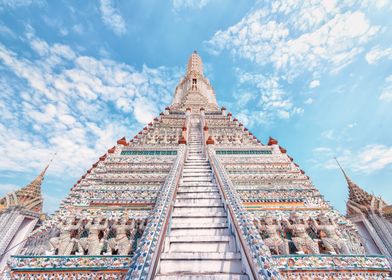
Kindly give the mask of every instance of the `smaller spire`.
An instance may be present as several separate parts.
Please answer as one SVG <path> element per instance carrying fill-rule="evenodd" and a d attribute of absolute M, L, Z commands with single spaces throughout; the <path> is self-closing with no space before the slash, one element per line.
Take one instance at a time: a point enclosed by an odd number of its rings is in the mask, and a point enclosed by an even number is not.
<path fill-rule="evenodd" d="M 42 196 L 42 189 L 41 187 L 46 173 L 49 167 L 57 153 L 55 153 L 49 162 L 37 177 L 29 184 L 23 188 L 17 191 L 16 192 L 20 205 L 23 205 L 29 209 L 38 212 L 42 212 L 43 203 Z"/>
<path fill-rule="evenodd" d="M 363 205 L 364 204 L 369 204 L 371 201 L 371 195 L 364 190 L 362 189 L 353 182 L 342 167 L 336 157 L 334 158 L 343 174 L 347 182 L 348 187 L 349 191 L 349 200 Z"/>
<path fill-rule="evenodd" d="M 365 209 L 369 210 L 374 207 L 372 205 L 372 201 L 376 201 L 377 205 L 379 204 L 382 205 L 386 203 L 381 199 L 377 199 L 374 195 L 370 194 L 361 188 L 355 183 L 352 181 L 340 164 L 336 157 L 334 158 L 342 172 L 347 182 L 348 187 L 349 191 L 349 196 L 347 204 L 348 211 L 346 212 L 351 213 L 350 208 L 353 208 L 353 206 L 356 208 Z"/>
<path fill-rule="evenodd" d="M 27 209 L 38 213 L 42 213 L 42 209 L 43 203 L 41 187 L 46 172 L 54 158 L 55 154 L 49 162 L 45 167 L 34 180 L 24 187 L 12 193 L 8 194 L 0 200 L 0 210 L 6 209 L 12 206 L 21 206 Z"/>

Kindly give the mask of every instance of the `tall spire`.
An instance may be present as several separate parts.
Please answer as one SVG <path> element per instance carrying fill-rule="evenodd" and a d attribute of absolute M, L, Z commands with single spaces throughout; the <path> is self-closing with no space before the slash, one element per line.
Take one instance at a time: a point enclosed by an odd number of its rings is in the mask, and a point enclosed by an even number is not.
<path fill-rule="evenodd" d="M 54 156 L 52 158 L 42 171 L 40 172 L 36 178 L 24 187 L 12 193 L 8 194 L 0 200 L 0 211 L 12 206 L 21 206 L 27 209 L 38 213 L 42 212 L 43 203 L 41 186 L 45 175 L 48 168 L 50 164 L 53 160 Z"/>

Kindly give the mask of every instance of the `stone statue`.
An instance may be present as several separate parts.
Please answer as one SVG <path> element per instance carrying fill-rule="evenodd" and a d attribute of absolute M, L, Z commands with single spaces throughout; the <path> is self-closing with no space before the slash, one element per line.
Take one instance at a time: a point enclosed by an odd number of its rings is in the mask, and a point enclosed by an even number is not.
<path fill-rule="evenodd" d="M 144 220 L 137 220 L 137 224 L 138 232 L 141 236 L 143 234 L 145 227 L 145 225 Z"/>
<path fill-rule="evenodd" d="M 292 240 L 294 244 L 297 249 L 297 254 L 319 254 L 318 243 L 310 237 L 306 231 L 308 225 L 301 221 L 297 213 L 291 213 L 289 218 L 293 221 L 293 225 L 286 219 L 281 220 L 285 225 L 287 229 L 291 230 L 293 235 Z"/>
<path fill-rule="evenodd" d="M 56 237 L 50 238 L 49 242 L 53 248 L 58 250 L 57 254 L 60 255 L 70 255 L 73 249 L 75 242 L 75 238 L 72 237 L 72 232 L 79 229 L 81 226 L 82 221 L 75 223 L 74 219 L 75 218 L 71 217 L 63 220 L 58 227 L 60 233 L 59 237 Z"/>
<path fill-rule="evenodd" d="M 278 231 L 282 230 L 281 226 L 278 224 L 272 219 L 268 217 L 263 221 L 265 221 L 265 225 L 260 224 L 258 228 L 268 236 L 267 238 L 263 239 L 265 244 L 271 249 L 275 251 L 277 255 L 282 254 L 289 254 L 289 249 L 287 240 L 286 240 L 279 235 Z"/>
<path fill-rule="evenodd" d="M 334 223 L 335 222 L 323 213 L 318 215 L 319 224 L 314 218 L 311 218 L 312 223 L 319 233 L 322 242 L 327 251 L 331 254 L 348 254 L 350 253 L 345 241 L 342 236 L 338 230 L 338 226 Z"/>
<path fill-rule="evenodd" d="M 111 239 L 109 242 L 109 247 L 112 249 L 117 251 L 119 256 L 120 255 L 128 255 L 130 252 L 132 246 L 133 240 L 133 238 L 135 234 L 135 224 L 134 220 L 119 219 L 117 222 L 112 225 L 112 228 L 116 230 L 116 237 Z M 130 234 L 130 238 L 129 240 L 127 234 L 128 230 Z"/>
<path fill-rule="evenodd" d="M 80 239 L 79 244 L 79 252 L 81 252 L 81 249 L 87 249 L 88 251 L 88 255 L 100 255 L 103 248 L 105 244 L 104 242 L 105 242 L 104 238 L 100 238 L 99 236 L 100 232 L 106 230 L 108 226 L 108 221 L 99 217 L 100 218 L 95 218 L 89 221 L 85 226 L 85 227 L 89 232 L 88 238 L 84 238 Z"/>

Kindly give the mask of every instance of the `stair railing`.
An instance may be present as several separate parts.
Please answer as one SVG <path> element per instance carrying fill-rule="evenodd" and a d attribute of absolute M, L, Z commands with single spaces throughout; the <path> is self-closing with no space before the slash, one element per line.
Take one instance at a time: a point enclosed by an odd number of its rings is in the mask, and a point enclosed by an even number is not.
<path fill-rule="evenodd" d="M 230 180 L 215 154 L 215 150 L 210 146 L 205 148 L 213 171 L 213 175 L 222 196 L 224 200 L 224 204 L 228 214 L 229 223 L 234 229 L 234 234 L 240 245 L 241 253 L 242 257 L 245 257 L 246 262 L 245 265 L 248 275 L 252 279 L 281 279 L 279 272 L 273 268 L 273 261 L 269 250 L 264 244 L 252 221 L 252 219 L 247 211 L 243 206 Z"/>
<path fill-rule="evenodd" d="M 203 144 L 204 142 L 204 148 L 202 150 L 202 156 L 205 157 L 206 157 L 206 153 L 205 146 L 206 141 L 205 137 L 204 128 L 206 126 L 205 115 L 204 110 L 201 110 L 200 113 L 200 118 L 201 134 L 201 140 Z"/>
<path fill-rule="evenodd" d="M 169 225 L 174 202 L 181 177 L 184 164 L 185 156 L 187 152 L 187 145 L 183 144 L 180 144 L 178 150 L 178 155 L 171 169 L 161 190 L 154 208 L 152 212 L 138 248 L 135 253 L 125 279 L 130 280 L 142 280 L 153 279 L 156 273 L 167 232 L 170 226 Z"/>

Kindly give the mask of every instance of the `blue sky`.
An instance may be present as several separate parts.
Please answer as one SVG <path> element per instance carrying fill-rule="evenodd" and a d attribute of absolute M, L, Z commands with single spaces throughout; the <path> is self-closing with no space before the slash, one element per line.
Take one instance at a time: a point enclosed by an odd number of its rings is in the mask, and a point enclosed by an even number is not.
<path fill-rule="evenodd" d="M 207 75 L 215 89 L 218 101 L 236 116 L 265 144 L 269 136 L 276 137 L 334 207 L 345 213 L 346 185 L 333 160 L 336 155 L 354 181 L 370 192 L 382 196 L 387 202 L 392 203 L 392 19 L 392 4 L 389 0 L 303 1 L 276 0 L 272 1 L 175 0 L 169 1 L 62 1 L 0 0 L 0 195 L 4 194 L 30 182 L 57 151 L 56 157 L 48 172 L 43 187 L 46 211 L 53 212 L 72 186 L 96 160 L 122 136 L 132 137 L 170 102 L 176 84 L 183 73 L 189 55 L 195 48 L 201 54 Z"/>

